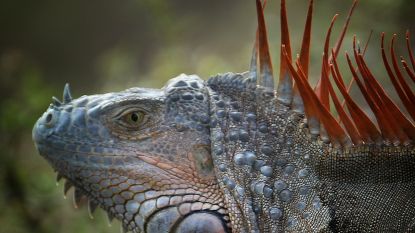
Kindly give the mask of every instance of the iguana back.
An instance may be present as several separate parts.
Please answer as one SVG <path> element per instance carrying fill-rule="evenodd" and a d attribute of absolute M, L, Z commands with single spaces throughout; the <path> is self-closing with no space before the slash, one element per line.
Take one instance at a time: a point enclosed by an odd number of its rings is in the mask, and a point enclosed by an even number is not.
<path fill-rule="evenodd" d="M 401 58 L 407 78 L 398 63 L 394 49 L 396 35 L 393 37 L 389 51 L 385 50 L 383 33 L 381 48 L 383 65 L 405 109 L 401 109 L 391 99 L 368 68 L 362 51 L 354 38 L 352 56 L 345 54 L 354 82 L 345 84 L 337 62 L 344 36 L 357 1 L 354 2 L 340 36 L 334 47 L 330 50 L 330 38 L 336 15 L 327 32 L 322 63 L 321 77 L 313 89 L 308 82 L 309 58 L 313 5 L 310 1 L 300 54 L 293 60 L 291 49 L 285 1 L 281 0 L 281 45 L 279 83 L 275 89 L 263 12 L 265 4 L 257 0 L 258 28 L 249 71 L 241 74 L 227 73 L 212 77 L 206 82 L 194 75 L 181 75 L 171 80 L 161 89 L 132 88 L 122 92 L 88 96 L 73 100 L 67 85 L 64 90 L 63 101 L 54 98 L 53 103 L 33 128 L 33 137 L 40 154 L 48 160 L 61 177 L 66 179 L 65 191 L 75 185 L 75 204 L 85 195 L 88 199 L 91 212 L 99 205 L 111 216 L 122 220 L 124 231 L 143 232 L 410 232 L 415 229 L 415 147 L 415 96 L 410 87 L 415 81 L 415 61 L 409 42 L 409 31 L 406 37 L 411 67 Z M 351 85 L 357 86 L 374 114 L 374 121 L 357 104 L 349 93 Z"/>

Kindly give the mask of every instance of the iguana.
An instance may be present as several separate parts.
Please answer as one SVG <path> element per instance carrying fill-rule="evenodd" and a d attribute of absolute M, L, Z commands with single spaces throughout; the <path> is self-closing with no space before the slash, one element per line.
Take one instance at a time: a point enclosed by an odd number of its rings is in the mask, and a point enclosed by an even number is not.
<path fill-rule="evenodd" d="M 292 59 L 285 1 L 281 0 L 281 46 L 279 83 L 275 89 L 263 12 L 266 3 L 256 0 L 258 26 L 250 70 L 244 73 L 219 74 L 204 81 L 195 75 L 181 75 L 172 79 L 161 89 L 133 88 L 120 92 L 72 98 L 68 85 L 64 86 L 63 101 L 53 97 L 53 102 L 36 123 L 33 130 L 33 138 L 39 152 L 57 172 L 59 179 L 66 178 L 65 191 L 75 185 L 74 198 L 77 204 L 85 195 L 89 201 L 89 209 L 92 213 L 98 205 L 111 216 L 121 220 L 125 232 L 335 232 L 415 232 L 415 97 L 410 87 L 415 81 L 415 62 L 408 33 L 406 39 L 411 63 L 401 58 L 403 69 L 399 66 L 395 53 L 393 36 L 389 51 L 384 48 L 384 33 L 381 46 L 382 59 L 388 75 L 405 109 L 400 110 L 376 80 L 365 62 L 364 54 L 354 38 L 352 56 L 346 55 L 351 75 L 374 115 L 374 120 L 358 106 L 349 93 L 350 87 L 344 81 L 337 63 L 337 57 L 356 2 L 355 0 L 336 45 L 330 51 L 330 36 L 335 17 L 330 25 L 325 42 L 321 76 L 315 88 L 308 83 L 309 54 L 313 4 L 310 0 L 300 55 Z"/>

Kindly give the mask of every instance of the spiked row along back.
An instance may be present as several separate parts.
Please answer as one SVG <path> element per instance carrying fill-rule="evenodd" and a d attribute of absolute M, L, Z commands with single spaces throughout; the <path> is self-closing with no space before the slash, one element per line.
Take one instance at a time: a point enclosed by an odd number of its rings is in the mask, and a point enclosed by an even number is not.
<path fill-rule="evenodd" d="M 316 87 L 312 88 L 308 81 L 309 72 L 311 31 L 312 26 L 313 0 L 310 0 L 300 54 L 293 62 L 291 48 L 285 0 L 281 0 L 281 45 L 279 83 L 277 89 L 277 97 L 280 102 L 291 107 L 294 112 L 305 113 L 311 135 L 320 136 L 323 141 L 330 142 L 335 146 L 347 146 L 367 144 L 381 144 L 408 145 L 413 143 L 415 139 L 415 96 L 407 81 L 415 83 L 415 60 L 410 44 L 410 36 L 408 31 L 406 35 L 406 41 L 411 67 L 405 59 L 401 57 L 402 68 L 398 63 L 395 51 L 396 34 L 392 39 L 389 51 L 391 62 L 388 60 L 384 45 L 384 32 L 382 36 L 381 45 L 382 59 L 388 75 L 394 87 L 408 114 L 407 117 L 391 99 L 376 79 L 368 67 L 364 58 L 364 54 L 356 44 L 356 36 L 353 40 L 353 51 L 352 55 L 354 62 L 347 52 L 345 54 L 352 77 L 350 84 L 346 85 L 337 63 L 337 58 L 352 15 L 358 0 L 354 1 L 340 35 L 333 49 L 330 50 L 330 39 L 333 26 L 337 16 L 335 15 L 329 27 L 325 41 L 322 63 L 321 75 Z M 259 77 L 258 84 L 270 92 L 274 92 L 274 81 L 264 18 L 265 1 L 262 5 L 260 0 L 256 0 L 258 20 L 258 27 L 256 41 L 254 46 L 250 72 L 252 77 L 256 77 L 258 71 L 257 66 L 257 59 L 259 56 Z M 376 118 L 376 122 L 372 121 L 366 113 L 358 106 L 349 93 L 350 87 L 355 82 Z M 337 120 L 330 108 L 331 99 L 338 116 Z M 335 86 L 339 90 L 344 99 L 342 103 L 335 91 Z M 405 78 L 403 71 L 404 69 L 410 79 Z"/>

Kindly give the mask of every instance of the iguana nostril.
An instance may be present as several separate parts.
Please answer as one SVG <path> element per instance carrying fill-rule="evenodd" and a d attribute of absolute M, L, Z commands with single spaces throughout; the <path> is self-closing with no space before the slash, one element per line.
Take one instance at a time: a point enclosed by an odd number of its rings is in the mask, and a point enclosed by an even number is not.
<path fill-rule="evenodd" d="M 44 120 L 43 120 L 45 125 L 50 128 L 54 126 L 57 120 L 56 118 L 57 118 L 56 112 L 52 111 L 50 111 L 44 116 Z"/>
<path fill-rule="evenodd" d="M 47 114 L 45 121 L 45 123 L 49 124 L 50 123 L 52 122 L 53 117 L 52 113 L 48 113 L 50 114 Z"/>

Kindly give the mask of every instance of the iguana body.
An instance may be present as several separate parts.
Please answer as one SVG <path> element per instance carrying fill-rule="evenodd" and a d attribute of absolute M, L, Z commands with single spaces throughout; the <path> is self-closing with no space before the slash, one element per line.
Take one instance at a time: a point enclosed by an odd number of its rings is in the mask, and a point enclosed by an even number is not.
<path fill-rule="evenodd" d="M 284 1 L 282 1 L 282 45 L 280 79 L 279 87 L 274 92 L 271 66 L 261 4 L 257 0 L 258 18 L 258 34 L 250 71 L 242 74 L 227 73 L 211 78 L 206 82 L 195 76 L 181 75 L 171 80 L 161 89 L 132 88 L 122 92 L 80 97 L 73 100 L 66 85 L 62 102 L 56 99 L 34 127 L 33 137 L 39 151 L 52 165 L 60 177 L 66 177 L 65 192 L 74 184 L 76 204 L 85 195 L 89 200 L 91 212 L 99 205 L 111 216 L 121 220 L 126 231 L 139 232 L 381 232 L 407 232 L 415 229 L 415 159 L 413 113 L 413 93 L 397 71 L 390 67 L 386 60 L 385 65 L 399 95 L 412 119 L 402 114 L 373 79 L 359 51 L 355 51 L 358 75 L 351 64 L 353 75 L 376 116 L 377 124 L 371 122 L 350 97 L 337 69 L 336 58 L 340 46 L 336 46 L 330 58 L 328 48 L 331 26 L 328 34 L 323 62 L 322 77 L 314 92 L 307 82 L 309 37 L 311 26 L 312 0 L 310 6 L 301 55 L 296 63 L 292 63 Z M 345 108 L 340 104 L 328 78 L 330 74 L 345 98 Z M 337 121 L 328 110 L 330 96 L 342 121 Z M 411 78 L 412 70 L 404 64 Z M 257 57 L 261 70 L 257 73 Z M 364 81 L 357 79 L 360 74 Z"/>

